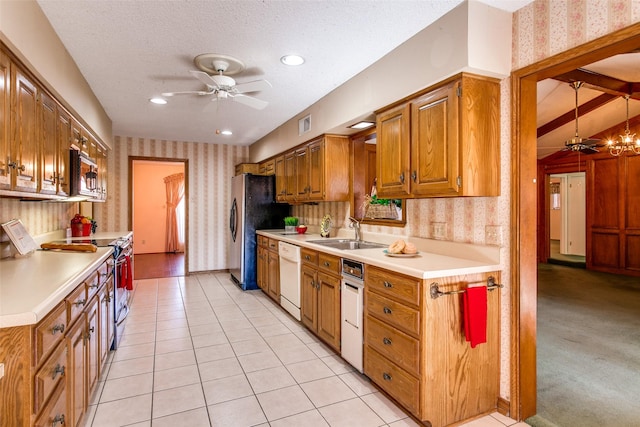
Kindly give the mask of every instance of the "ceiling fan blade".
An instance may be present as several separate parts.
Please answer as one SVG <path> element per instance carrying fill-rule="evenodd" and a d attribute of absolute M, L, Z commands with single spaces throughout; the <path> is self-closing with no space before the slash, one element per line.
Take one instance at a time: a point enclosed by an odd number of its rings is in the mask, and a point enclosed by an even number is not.
<path fill-rule="evenodd" d="M 181 91 L 177 92 L 165 92 L 160 95 L 164 96 L 169 97 L 177 95 L 193 94 L 202 96 L 205 95 L 209 95 L 215 93 L 212 91 Z"/>
<path fill-rule="evenodd" d="M 243 93 L 260 91 L 268 89 L 273 86 L 266 80 L 258 80 L 254 81 L 237 84 L 234 88 L 235 93 Z"/>
<path fill-rule="evenodd" d="M 217 88 L 219 86 L 218 85 L 214 79 L 208 74 L 202 71 L 191 70 L 190 73 L 196 78 L 206 85 L 208 86 Z"/>
<path fill-rule="evenodd" d="M 240 94 L 236 94 L 231 98 L 235 101 L 256 109 L 261 110 L 265 108 L 268 104 L 268 102 L 252 97 Z"/>

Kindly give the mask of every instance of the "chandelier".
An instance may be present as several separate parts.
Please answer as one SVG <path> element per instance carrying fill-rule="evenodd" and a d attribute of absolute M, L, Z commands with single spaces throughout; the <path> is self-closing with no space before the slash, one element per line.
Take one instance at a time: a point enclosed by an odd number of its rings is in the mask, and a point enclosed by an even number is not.
<path fill-rule="evenodd" d="M 609 139 L 607 143 L 609 149 L 609 153 L 614 156 L 619 156 L 624 153 L 635 154 L 640 155 L 640 138 L 634 140 L 635 134 L 631 134 L 629 128 L 629 95 L 625 95 L 626 105 L 626 128 L 624 134 L 617 140 Z"/>

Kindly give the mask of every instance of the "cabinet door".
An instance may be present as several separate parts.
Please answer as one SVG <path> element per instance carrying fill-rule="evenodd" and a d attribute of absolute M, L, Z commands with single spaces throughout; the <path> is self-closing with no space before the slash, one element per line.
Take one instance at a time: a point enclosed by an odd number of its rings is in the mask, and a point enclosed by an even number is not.
<path fill-rule="evenodd" d="M 340 351 L 340 337 L 341 329 L 340 318 L 341 312 L 340 295 L 340 278 L 322 273 L 318 273 L 317 278 L 319 289 L 318 288 L 317 315 L 318 319 L 317 323 L 318 327 L 317 331 L 318 335 L 336 350 Z"/>
<path fill-rule="evenodd" d="M 72 143 L 73 147 L 88 156 L 89 154 L 89 141 L 85 130 L 76 120 L 72 120 Z"/>
<path fill-rule="evenodd" d="M 275 163 L 274 168 L 275 168 L 276 192 L 276 199 L 279 203 L 285 201 L 287 190 L 287 180 L 285 172 L 285 163 L 284 156 L 280 156 L 275 159 Z"/>
<path fill-rule="evenodd" d="M 41 90 L 38 104 L 40 159 L 40 192 L 47 194 L 57 194 L 58 156 L 59 152 L 58 147 L 58 141 L 56 133 L 57 123 L 57 104 L 53 99 Z"/>
<path fill-rule="evenodd" d="M 455 85 L 452 83 L 446 86 L 429 93 L 411 103 L 411 191 L 414 196 L 431 195 L 457 195 L 459 187 L 457 182 L 459 177 L 458 134 L 458 98 Z"/>
<path fill-rule="evenodd" d="M 57 162 L 57 172 L 58 194 L 64 196 L 69 195 L 70 189 L 70 152 L 72 136 L 71 117 L 62 109 L 58 107 L 57 124 L 57 145 L 58 149 Z"/>
<path fill-rule="evenodd" d="M 280 281 L 279 258 L 279 253 L 272 251 L 267 251 L 268 255 L 268 276 L 267 280 L 268 286 L 268 293 L 270 297 L 279 302 L 280 298 Z"/>
<path fill-rule="evenodd" d="M 296 184 L 296 200 L 301 201 L 308 200 L 309 196 L 309 185 L 308 148 L 304 147 L 295 151 Z"/>
<path fill-rule="evenodd" d="M 15 164 L 16 177 L 14 190 L 25 192 L 36 192 L 38 188 L 38 152 L 37 109 L 38 91 L 36 85 L 13 63 L 12 68 L 14 116 L 11 121 L 12 126 L 11 137 L 13 139 L 12 160 Z"/>
<path fill-rule="evenodd" d="M 8 57 L 4 52 L 0 51 L 0 189 L 11 189 L 11 169 L 9 164 L 12 160 L 11 158 L 10 117 L 11 83 L 10 72 L 10 61 Z"/>
<path fill-rule="evenodd" d="M 95 159 L 97 164 L 97 178 L 96 199 L 101 201 L 105 201 L 107 196 L 107 150 L 99 144 L 96 147 L 96 155 Z"/>
<path fill-rule="evenodd" d="M 268 292 L 266 281 L 268 277 L 268 273 L 267 271 L 268 267 L 267 258 L 267 251 L 265 247 L 259 246 L 257 250 L 257 274 L 256 278 L 258 287 L 264 291 Z"/>
<path fill-rule="evenodd" d="M 324 144 L 323 139 L 320 139 L 311 143 L 308 148 L 308 191 L 307 195 L 309 200 L 324 200 L 324 173 L 325 169 L 324 160 Z"/>
<path fill-rule="evenodd" d="M 99 343 L 100 339 L 99 334 L 100 327 L 99 320 L 99 300 L 97 296 L 92 299 L 87 308 L 87 328 L 85 337 L 87 342 L 87 358 L 86 362 L 87 378 L 87 400 L 91 397 L 97 383 L 99 376 L 99 370 L 100 352 Z"/>
<path fill-rule="evenodd" d="M 285 200 L 288 202 L 292 202 L 296 200 L 296 155 L 295 151 L 291 151 L 284 155 L 284 168 L 286 180 L 285 190 L 286 188 Z"/>
<path fill-rule="evenodd" d="M 410 161 L 410 104 L 406 104 L 377 115 L 377 193 L 380 198 L 402 197 L 410 194 L 410 179 L 409 175 Z"/>
<path fill-rule="evenodd" d="M 317 300 L 318 296 L 317 283 L 317 270 L 307 265 L 302 265 L 301 270 L 301 321 L 305 326 L 315 332 L 317 331 Z"/>
<path fill-rule="evenodd" d="M 86 404 L 86 373 L 85 369 L 86 357 L 86 342 L 85 338 L 86 324 L 86 315 L 83 313 L 79 319 L 74 324 L 67 335 L 68 358 L 67 383 L 68 390 L 67 395 L 69 420 L 68 421 L 70 426 L 75 427 L 79 426 L 85 412 Z"/>

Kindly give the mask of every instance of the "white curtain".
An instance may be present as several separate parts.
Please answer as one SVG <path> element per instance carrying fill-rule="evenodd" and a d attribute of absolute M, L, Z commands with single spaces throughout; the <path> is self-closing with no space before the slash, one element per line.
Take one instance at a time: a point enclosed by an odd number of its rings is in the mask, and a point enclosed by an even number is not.
<path fill-rule="evenodd" d="M 165 252 L 184 252 L 184 236 L 182 230 L 184 226 L 184 173 L 177 173 L 164 178 L 166 189 L 166 204 L 167 208 L 166 223 L 166 237 Z"/>

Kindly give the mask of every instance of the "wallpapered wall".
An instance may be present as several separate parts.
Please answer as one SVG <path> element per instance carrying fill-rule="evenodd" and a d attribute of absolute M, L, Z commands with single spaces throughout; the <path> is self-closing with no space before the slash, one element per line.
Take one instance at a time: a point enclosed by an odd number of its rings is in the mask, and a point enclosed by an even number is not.
<path fill-rule="evenodd" d="M 108 198 L 106 203 L 94 205 L 94 217 L 103 231 L 130 230 L 129 181 L 128 173 L 129 165 L 129 156 L 180 159 L 188 160 L 188 246 L 189 272 L 227 269 L 228 219 L 231 178 L 234 174 L 236 164 L 248 161 L 248 147 L 244 147 L 216 144 L 170 141 L 116 136 L 108 160 Z"/>

